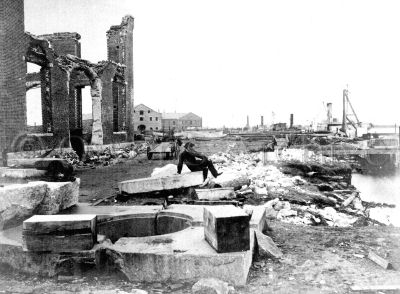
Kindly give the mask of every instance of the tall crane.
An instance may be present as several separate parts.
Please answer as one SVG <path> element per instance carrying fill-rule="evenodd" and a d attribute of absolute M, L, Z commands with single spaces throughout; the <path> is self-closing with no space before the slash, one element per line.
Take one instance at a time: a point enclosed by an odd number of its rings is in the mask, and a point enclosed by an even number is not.
<path fill-rule="evenodd" d="M 356 132 L 356 137 L 357 135 L 357 127 L 361 127 L 361 122 L 360 122 L 356 113 L 350 101 L 348 94 L 349 93 L 348 89 L 344 89 L 343 92 L 343 109 L 342 126 L 341 131 L 347 134 L 347 129 L 348 123 L 354 128 Z M 350 107 L 351 113 L 348 112 L 348 111 Z"/>

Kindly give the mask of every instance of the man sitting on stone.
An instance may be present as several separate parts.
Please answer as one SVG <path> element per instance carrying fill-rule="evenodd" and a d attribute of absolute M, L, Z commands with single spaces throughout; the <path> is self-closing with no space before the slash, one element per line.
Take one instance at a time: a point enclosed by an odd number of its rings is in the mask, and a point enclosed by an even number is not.
<path fill-rule="evenodd" d="M 208 171 L 209 169 L 214 178 L 216 178 L 223 173 L 218 173 L 218 172 L 211 161 L 204 155 L 200 153 L 193 149 L 194 143 L 188 142 L 184 145 L 184 149 L 179 155 L 179 159 L 177 169 L 177 173 L 180 174 L 182 170 L 183 163 L 187 164 L 186 165 L 192 172 L 197 171 L 202 171 L 204 180 L 206 180 L 208 175 Z"/>

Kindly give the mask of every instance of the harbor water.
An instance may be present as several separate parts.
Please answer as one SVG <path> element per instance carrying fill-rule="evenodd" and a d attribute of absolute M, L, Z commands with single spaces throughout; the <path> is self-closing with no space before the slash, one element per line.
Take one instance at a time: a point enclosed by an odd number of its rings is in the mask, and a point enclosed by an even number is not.
<path fill-rule="evenodd" d="M 396 173 L 382 176 L 373 175 L 353 174 L 352 177 L 352 183 L 360 192 L 361 200 L 379 203 L 395 204 L 396 208 L 378 208 L 374 209 L 374 214 L 378 216 L 385 223 L 390 223 L 395 226 L 400 227 L 400 170 Z"/>

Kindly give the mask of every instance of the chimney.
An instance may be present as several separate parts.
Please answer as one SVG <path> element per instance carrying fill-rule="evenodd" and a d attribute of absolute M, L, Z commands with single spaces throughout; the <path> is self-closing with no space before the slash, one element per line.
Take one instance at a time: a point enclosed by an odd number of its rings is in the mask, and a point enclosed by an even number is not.
<path fill-rule="evenodd" d="M 293 128 L 293 119 L 294 115 L 292 114 L 290 114 L 290 128 Z"/>
<path fill-rule="evenodd" d="M 261 116 L 261 126 L 265 125 L 263 123 L 263 116 Z"/>
<path fill-rule="evenodd" d="M 330 124 L 332 123 L 332 103 L 327 103 L 327 123 Z"/>

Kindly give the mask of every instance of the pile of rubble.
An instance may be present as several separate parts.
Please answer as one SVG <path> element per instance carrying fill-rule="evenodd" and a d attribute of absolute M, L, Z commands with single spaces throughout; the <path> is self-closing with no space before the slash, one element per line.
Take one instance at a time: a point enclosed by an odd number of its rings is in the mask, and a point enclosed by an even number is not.
<path fill-rule="evenodd" d="M 144 143 L 138 144 L 133 143 L 129 146 L 124 148 L 112 148 L 108 147 L 102 150 L 90 150 L 86 152 L 81 161 L 75 151 L 65 151 L 61 150 L 55 152 L 53 156 L 59 158 L 65 159 L 71 164 L 75 167 L 92 167 L 101 165 L 106 166 L 116 164 L 120 162 L 124 159 L 133 159 L 139 155 L 147 152 L 148 144 Z"/>
<path fill-rule="evenodd" d="M 373 204 L 362 201 L 356 188 L 350 184 L 351 170 L 345 163 L 331 160 L 324 164 L 320 164 L 319 157 L 312 154 L 308 157 L 311 161 L 303 162 L 297 159 L 301 156 L 300 151 L 291 151 L 285 153 L 282 159 L 277 163 L 271 164 L 264 162 L 263 153 L 242 154 L 234 155 L 227 153 L 219 153 L 210 157 L 217 167 L 219 171 L 223 171 L 223 175 L 210 181 L 212 188 L 217 184 L 223 188 L 233 184 L 237 198 L 251 204 L 262 204 L 268 207 L 269 217 L 278 219 L 282 221 L 305 225 L 324 225 L 342 227 L 375 224 L 389 224 L 373 218 Z"/>

